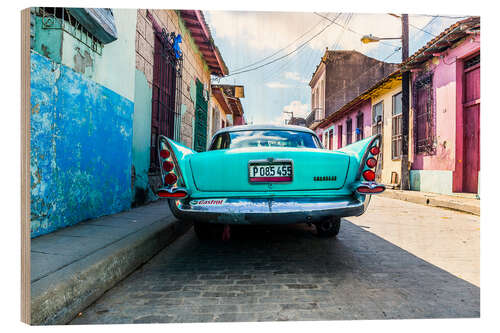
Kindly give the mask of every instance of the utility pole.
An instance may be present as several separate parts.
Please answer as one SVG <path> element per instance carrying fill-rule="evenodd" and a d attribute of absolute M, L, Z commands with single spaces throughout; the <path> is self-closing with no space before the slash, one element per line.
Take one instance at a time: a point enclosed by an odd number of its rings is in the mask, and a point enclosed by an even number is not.
<path fill-rule="evenodd" d="M 402 72 L 402 136 L 401 159 L 401 190 L 410 190 L 409 163 L 409 151 L 408 147 L 409 137 L 409 109 L 410 101 L 409 103 L 410 95 L 410 73 L 407 69 Z M 401 18 L 402 26 L 402 63 L 409 57 L 409 37 L 408 18 L 408 14 L 402 14 Z"/>

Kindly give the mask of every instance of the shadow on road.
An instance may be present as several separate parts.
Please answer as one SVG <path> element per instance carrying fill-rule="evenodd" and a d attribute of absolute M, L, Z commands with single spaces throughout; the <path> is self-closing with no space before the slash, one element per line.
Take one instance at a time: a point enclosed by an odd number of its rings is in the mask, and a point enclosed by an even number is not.
<path fill-rule="evenodd" d="M 369 319 L 408 318 L 447 318 L 480 317 L 479 288 L 421 259 L 347 220 L 343 220 L 340 235 L 335 239 L 318 238 L 313 227 L 303 225 L 281 226 L 258 226 L 233 228 L 230 242 L 219 240 L 203 242 L 197 240 L 192 230 L 173 244 L 161 252 L 146 265 L 108 292 L 73 323 L 116 322 L 187 322 L 231 321 Z M 97 313 L 104 308 L 108 310 L 103 315 Z"/>

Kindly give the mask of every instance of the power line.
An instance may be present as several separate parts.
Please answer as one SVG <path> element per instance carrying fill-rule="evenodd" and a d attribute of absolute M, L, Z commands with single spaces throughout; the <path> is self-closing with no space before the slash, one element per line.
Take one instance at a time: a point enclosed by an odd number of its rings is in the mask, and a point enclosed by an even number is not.
<path fill-rule="evenodd" d="M 316 12 L 314 12 L 314 14 L 323 18 L 330 21 L 331 22 L 343 28 L 344 29 L 341 25 L 335 22 L 332 22 L 330 18 L 327 17 Z M 348 28 L 344 28 L 348 31 L 351 32 L 360 36 L 363 36 L 363 34 L 356 31 L 352 29 L 347 27 Z M 393 47 L 396 47 L 396 45 L 382 41 L 378 41 L 382 44 Z"/>
<path fill-rule="evenodd" d="M 320 31 L 305 42 L 298 46 L 297 48 L 281 57 L 275 59 L 262 65 L 252 68 L 234 73 L 225 76 L 227 77 L 236 75 L 241 74 L 247 72 L 256 70 L 273 63 L 286 57 L 294 53 L 303 47 L 312 40 L 318 36 L 322 33 L 328 28 L 335 23 L 335 21 L 331 21 L 332 20 L 328 19 L 329 20 L 332 22 L 326 26 Z"/>
<path fill-rule="evenodd" d="M 277 54 L 286 49 L 292 45 L 306 35 L 313 30 L 319 25 L 321 24 L 321 21 L 318 21 L 314 26 L 303 34 L 287 45 L 281 48 L 277 51 L 272 54 L 253 63 L 236 69 L 233 69 L 229 72 L 237 72 L 260 63 L 272 57 Z M 337 17 L 340 15 L 339 13 Z"/>

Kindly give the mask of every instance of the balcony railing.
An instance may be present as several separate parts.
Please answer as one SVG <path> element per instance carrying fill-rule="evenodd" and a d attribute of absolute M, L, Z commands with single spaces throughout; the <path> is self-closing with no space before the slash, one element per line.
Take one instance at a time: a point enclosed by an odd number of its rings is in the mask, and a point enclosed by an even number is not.
<path fill-rule="evenodd" d="M 306 120 L 306 125 L 307 127 L 311 127 L 314 123 L 319 122 L 324 119 L 324 113 L 323 108 L 315 108 L 307 115 Z"/>

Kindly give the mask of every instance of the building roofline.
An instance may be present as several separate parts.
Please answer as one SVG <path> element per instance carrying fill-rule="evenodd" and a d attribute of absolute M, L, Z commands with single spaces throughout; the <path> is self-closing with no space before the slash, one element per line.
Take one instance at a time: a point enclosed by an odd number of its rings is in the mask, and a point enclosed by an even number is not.
<path fill-rule="evenodd" d="M 428 60 L 436 54 L 444 51 L 466 36 L 472 33 L 480 32 L 480 16 L 473 16 L 463 20 L 457 21 L 439 34 L 418 50 L 399 66 L 404 70 L 410 69 Z"/>
<path fill-rule="evenodd" d="M 201 10 L 179 10 L 180 16 L 184 22 L 184 24 L 189 31 L 193 40 L 198 47 L 212 74 L 221 77 L 229 74 L 229 71 L 222 57 L 218 48 L 215 44 L 212 37 L 210 29 Z"/>
<path fill-rule="evenodd" d="M 345 114 L 345 112 L 354 106 L 371 97 L 371 93 L 378 88 L 391 81 L 396 80 L 401 80 L 401 70 L 398 69 L 385 77 L 366 90 L 355 98 L 341 107 L 340 109 L 333 113 L 322 121 L 312 125 L 312 130 L 321 127 L 338 119 Z"/>

